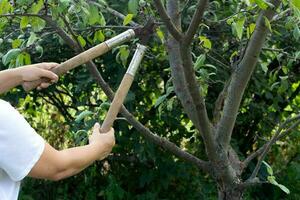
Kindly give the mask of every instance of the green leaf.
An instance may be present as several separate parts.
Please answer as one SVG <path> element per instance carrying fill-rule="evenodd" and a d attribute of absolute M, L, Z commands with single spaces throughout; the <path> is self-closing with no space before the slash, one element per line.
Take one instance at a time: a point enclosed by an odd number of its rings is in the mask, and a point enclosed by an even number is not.
<path fill-rule="evenodd" d="M 171 86 L 167 88 L 166 94 L 167 96 L 171 94 L 174 90 L 174 88 L 175 87 Z"/>
<path fill-rule="evenodd" d="M 23 53 L 24 57 L 24 64 L 27 65 L 31 64 L 31 58 L 30 54 L 29 54 L 25 52 Z"/>
<path fill-rule="evenodd" d="M 88 23 L 91 25 L 93 25 L 97 23 L 98 22 L 100 22 L 100 17 L 99 12 L 97 7 L 93 5 L 91 5 L 89 9 Z"/>
<path fill-rule="evenodd" d="M 87 135 L 89 133 L 85 130 L 79 130 L 74 134 L 77 135 Z"/>
<path fill-rule="evenodd" d="M 7 52 L 2 58 L 2 63 L 5 65 L 9 64 L 12 60 L 17 58 L 17 57 L 21 52 L 22 51 L 18 48 L 16 49 L 12 49 Z"/>
<path fill-rule="evenodd" d="M 165 102 L 165 98 L 166 99 L 168 95 L 165 94 L 165 95 L 160 96 L 156 101 L 154 107 L 157 108 L 164 100 Z"/>
<path fill-rule="evenodd" d="M 123 24 L 124 26 L 128 24 L 132 21 L 134 15 L 132 14 L 128 14 L 124 19 Z"/>
<path fill-rule="evenodd" d="M 34 32 L 32 32 L 31 31 L 30 36 L 28 39 L 26 46 L 27 47 L 31 46 L 33 43 L 34 45 L 34 43 L 38 38 Z"/>
<path fill-rule="evenodd" d="M 300 31 L 299 26 L 296 25 L 293 32 L 293 35 L 296 40 L 299 40 L 300 36 Z"/>
<path fill-rule="evenodd" d="M 18 55 L 16 59 L 15 67 L 23 66 L 24 64 L 24 54 L 22 53 Z"/>
<path fill-rule="evenodd" d="M 242 38 L 244 28 L 245 18 L 243 17 L 239 19 L 238 20 L 236 23 L 235 29 L 236 29 L 237 36 L 239 39 L 240 41 Z"/>
<path fill-rule="evenodd" d="M 43 8 L 44 2 L 43 0 L 38 0 L 38 2 L 33 4 L 30 10 L 28 11 L 33 14 L 38 14 L 41 9 Z"/>
<path fill-rule="evenodd" d="M 275 178 L 275 176 L 268 176 L 267 178 L 268 182 L 274 185 L 277 185 L 278 184 Z"/>
<path fill-rule="evenodd" d="M 106 25 L 106 21 L 102 13 L 100 11 L 99 16 L 100 14 L 100 19 L 99 23 L 101 26 L 105 26 Z"/>
<path fill-rule="evenodd" d="M 260 8 L 264 10 L 268 8 L 268 4 L 263 0 L 255 0 L 255 2 L 259 7 Z"/>
<path fill-rule="evenodd" d="M 200 54 L 202 55 L 199 55 L 194 65 L 195 70 L 197 71 L 198 70 L 203 66 L 204 66 L 204 64 L 206 59 L 206 55 L 204 54 Z"/>
<path fill-rule="evenodd" d="M 130 50 L 129 52 L 128 46 L 124 45 L 125 46 L 121 46 L 119 50 L 118 56 L 123 66 L 126 67 L 128 58 L 129 56 Z"/>
<path fill-rule="evenodd" d="M 108 110 L 111 104 L 110 102 L 105 102 L 101 103 L 101 105 L 99 107 L 100 110 L 104 110 L 102 109 Z"/>
<path fill-rule="evenodd" d="M 291 0 L 291 4 L 296 7 L 296 8 L 300 10 L 300 1 L 298 0 Z"/>
<path fill-rule="evenodd" d="M 86 46 L 86 42 L 84 38 L 83 38 L 80 34 L 77 38 L 81 46 L 84 47 Z"/>
<path fill-rule="evenodd" d="M 156 31 L 157 36 L 158 36 L 161 41 L 162 44 L 166 43 L 165 42 L 165 38 L 164 34 L 160 28 L 157 28 Z"/>
<path fill-rule="evenodd" d="M 6 18 L 0 18 L 0 31 L 2 31 L 2 30 L 8 23 L 8 19 Z"/>
<path fill-rule="evenodd" d="M 14 39 L 16 40 L 13 40 L 12 44 L 12 48 L 15 49 L 21 46 L 23 40 L 19 39 Z"/>
<path fill-rule="evenodd" d="M 13 8 L 9 1 L 7 0 L 1 0 L 0 3 L 0 14 L 5 14 L 13 12 Z"/>
<path fill-rule="evenodd" d="M 229 26 L 230 25 L 234 22 L 234 19 L 232 18 L 230 18 L 226 20 L 226 22 Z"/>
<path fill-rule="evenodd" d="M 175 100 L 175 98 L 171 98 L 171 99 L 167 101 L 167 109 L 168 111 L 172 111 L 174 102 Z"/>
<path fill-rule="evenodd" d="M 105 36 L 102 31 L 103 30 L 100 30 L 96 31 L 94 35 L 93 42 L 98 42 L 96 41 L 100 42 L 103 42 L 105 40 Z"/>
<path fill-rule="evenodd" d="M 203 36 L 199 36 L 199 38 L 203 47 L 209 49 L 211 49 L 212 45 L 211 42 L 207 37 Z"/>
<path fill-rule="evenodd" d="M 31 27 L 32 25 L 32 30 L 35 32 L 39 32 L 44 28 L 46 24 L 45 21 L 39 18 L 35 17 L 31 17 L 30 19 Z"/>
<path fill-rule="evenodd" d="M 280 82 L 276 82 L 272 84 L 270 88 L 271 91 L 277 86 L 281 83 Z"/>
<path fill-rule="evenodd" d="M 264 16 L 265 24 L 267 28 L 268 28 L 271 33 L 272 31 L 272 30 L 270 22 L 268 18 Z"/>
<path fill-rule="evenodd" d="M 26 28 L 29 22 L 29 17 L 25 16 L 21 18 L 20 23 L 20 28 L 22 29 Z"/>
<path fill-rule="evenodd" d="M 239 51 L 235 51 L 231 54 L 230 59 L 232 62 L 234 58 L 239 55 L 238 52 Z"/>
<path fill-rule="evenodd" d="M 35 48 L 35 49 L 39 54 L 40 52 L 40 57 L 44 56 L 43 55 L 43 51 L 44 53 L 43 48 L 43 47 L 39 45 L 38 44 Z"/>
<path fill-rule="evenodd" d="M 278 187 L 287 194 L 290 194 L 290 192 L 288 188 L 283 185 L 278 183 L 275 178 L 274 176 L 268 176 L 267 178 L 268 182 Z"/>
<path fill-rule="evenodd" d="M 277 184 L 278 187 L 287 194 L 290 194 L 290 190 L 285 186 L 281 184 Z"/>
<path fill-rule="evenodd" d="M 71 0 L 59 0 L 58 11 L 58 12 L 62 12 L 69 7 L 69 5 L 71 2 Z"/>
<path fill-rule="evenodd" d="M 93 112 L 86 110 L 82 112 L 75 118 L 75 122 L 79 123 L 80 122 L 85 118 L 89 116 L 95 114 Z"/>
<path fill-rule="evenodd" d="M 98 2 L 102 5 L 107 6 L 108 5 L 106 1 L 104 0 L 98 0 Z"/>
<path fill-rule="evenodd" d="M 139 6 L 139 0 L 129 0 L 128 5 L 128 13 L 130 13 L 136 15 L 137 15 Z"/>
<path fill-rule="evenodd" d="M 247 31 L 247 38 L 249 39 L 253 32 L 254 32 L 256 25 L 255 23 L 252 23 L 248 26 Z"/>
<path fill-rule="evenodd" d="M 271 176 L 273 175 L 273 171 L 272 168 L 267 162 L 263 161 L 262 163 L 266 166 L 268 174 Z"/>
<path fill-rule="evenodd" d="M 268 66 L 269 64 L 265 62 L 263 63 L 261 63 L 261 67 L 264 72 L 267 73 L 268 69 Z"/>

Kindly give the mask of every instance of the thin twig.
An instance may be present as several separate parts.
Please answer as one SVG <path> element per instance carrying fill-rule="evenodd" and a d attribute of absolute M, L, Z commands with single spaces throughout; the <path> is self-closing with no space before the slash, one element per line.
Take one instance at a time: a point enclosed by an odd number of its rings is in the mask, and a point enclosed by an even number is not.
<path fill-rule="evenodd" d="M 278 140 L 280 135 L 284 135 L 288 133 L 292 130 L 299 125 L 300 121 L 300 114 L 295 117 L 287 119 L 285 122 L 280 125 L 275 134 L 270 141 L 271 142 L 268 142 L 266 146 L 265 146 L 259 159 L 254 170 L 249 179 L 252 179 L 256 177 L 259 170 L 264 159 L 266 155 L 269 151 L 272 145 Z M 287 129 L 282 133 L 281 134 L 282 130 L 286 127 L 286 125 L 292 122 L 295 121 L 297 121 Z"/>
<path fill-rule="evenodd" d="M 69 31 L 73 38 L 76 42 L 79 49 L 81 49 L 82 52 L 84 50 L 81 45 L 75 33 L 66 19 L 63 15 L 59 15 L 59 16 L 63 21 L 66 26 L 67 30 Z"/>
<path fill-rule="evenodd" d="M 208 5 L 208 0 L 199 0 L 197 6 L 196 10 L 194 14 L 190 24 L 184 38 L 185 43 L 190 44 L 192 42 L 193 38 L 197 31 L 203 15 L 207 5 Z"/>
<path fill-rule="evenodd" d="M 110 29 L 133 29 L 137 27 L 133 26 L 125 26 L 111 25 L 107 25 L 105 26 L 93 26 L 85 28 L 71 28 L 75 31 L 80 31 L 78 32 L 83 31 L 92 30 L 105 29 L 109 28 Z"/>
<path fill-rule="evenodd" d="M 154 0 L 154 3 L 162 20 L 165 24 L 167 28 L 170 33 L 177 41 L 181 41 L 182 37 L 182 33 L 178 30 L 172 21 L 170 17 L 167 13 L 161 1 L 162 0 Z"/>

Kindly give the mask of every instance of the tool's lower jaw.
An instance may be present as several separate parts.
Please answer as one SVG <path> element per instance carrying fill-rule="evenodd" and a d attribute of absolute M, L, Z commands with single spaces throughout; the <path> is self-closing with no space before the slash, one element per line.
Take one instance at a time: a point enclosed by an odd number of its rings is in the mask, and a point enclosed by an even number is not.
<path fill-rule="evenodd" d="M 134 76 L 135 76 L 135 75 L 142 60 L 146 51 L 147 47 L 143 45 L 139 44 L 137 44 L 137 48 L 130 64 L 128 68 L 126 73 L 131 75 Z"/>

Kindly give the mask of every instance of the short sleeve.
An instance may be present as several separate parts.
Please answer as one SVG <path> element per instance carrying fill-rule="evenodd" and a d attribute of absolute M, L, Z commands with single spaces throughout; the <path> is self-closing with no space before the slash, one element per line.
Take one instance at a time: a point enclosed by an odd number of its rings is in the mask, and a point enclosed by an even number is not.
<path fill-rule="evenodd" d="M 8 174 L 12 180 L 16 181 L 20 181 L 28 174 L 39 159 L 43 151 L 45 146 L 45 142 L 43 138 L 39 135 L 36 132 L 28 123 L 21 114 L 8 103 L 4 101 L 0 100 L 0 168 L 4 170 Z"/>

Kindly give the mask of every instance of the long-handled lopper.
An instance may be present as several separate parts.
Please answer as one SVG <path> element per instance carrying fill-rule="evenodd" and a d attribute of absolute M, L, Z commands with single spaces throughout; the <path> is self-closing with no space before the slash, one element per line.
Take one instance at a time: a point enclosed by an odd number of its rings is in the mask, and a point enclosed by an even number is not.
<path fill-rule="evenodd" d="M 128 92 L 132 84 L 135 75 L 142 60 L 147 49 L 146 45 L 151 36 L 154 30 L 155 23 L 150 19 L 144 27 L 135 29 L 136 30 L 131 29 L 124 32 L 107 41 L 100 44 L 70 59 L 59 65 L 55 68 L 52 71 L 58 75 L 61 75 L 66 73 L 70 70 L 75 68 L 107 52 L 111 49 L 129 40 L 135 36 L 139 37 L 139 42 L 136 49 L 135 53 L 125 74 L 116 92 L 113 100 L 106 116 L 101 127 L 101 131 L 105 132 L 109 131 L 113 124 Z M 48 81 L 46 80 L 39 80 L 32 82 L 28 82 L 22 86 L 27 91 L 29 91 L 36 87 L 43 81 Z"/>
<path fill-rule="evenodd" d="M 113 100 L 106 116 L 101 127 L 101 132 L 105 132 L 109 131 L 113 124 L 122 105 L 132 83 L 134 79 L 135 75 L 142 60 L 147 49 L 146 45 L 153 32 L 154 28 L 154 22 L 150 20 L 144 27 L 143 29 L 140 29 L 139 36 L 140 41 L 139 42 L 136 49 L 135 53 L 125 74 L 115 94 L 115 96 Z"/>
<path fill-rule="evenodd" d="M 81 53 L 62 63 L 53 69 L 50 71 L 52 71 L 59 76 L 64 74 L 73 69 L 91 60 L 104 54 L 114 48 L 126 42 L 135 37 L 139 38 L 141 41 L 144 40 L 147 35 L 151 35 L 154 24 L 153 21 L 149 21 L 144 27 L 140 27 L 135 29 L 130 29 L 104 42 Z M 35 88 L 43 82 L 48 82 L 47 78 L 42 80 L 38 80 L 30 82 L 26 82 L 22 85 L 24 90 L 27 92 L 30 91 Z"/>

